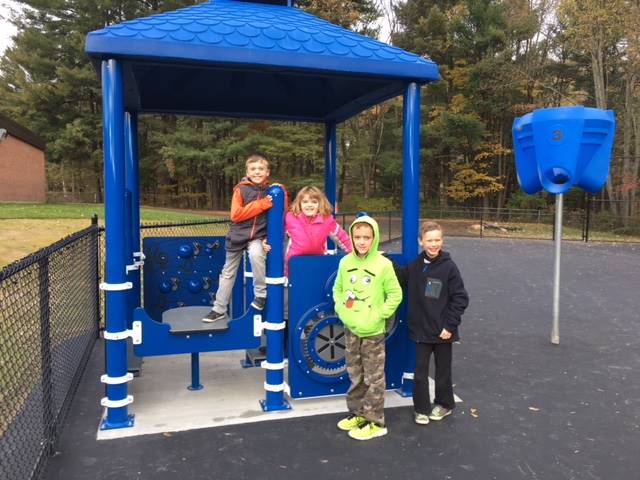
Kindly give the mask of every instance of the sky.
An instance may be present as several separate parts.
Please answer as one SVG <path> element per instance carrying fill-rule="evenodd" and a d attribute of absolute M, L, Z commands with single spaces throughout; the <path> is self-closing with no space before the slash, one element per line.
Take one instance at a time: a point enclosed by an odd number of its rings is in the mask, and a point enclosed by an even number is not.
<path fill-rule="evenodd" d="M 0 3 L 0 56 L 11 42 L 10 37 L 16 33 L 15 27 L 6 20 L 9 16 L 11 6 L 15 6 L 15 2 L 8 0 L 1 0 Z"/>

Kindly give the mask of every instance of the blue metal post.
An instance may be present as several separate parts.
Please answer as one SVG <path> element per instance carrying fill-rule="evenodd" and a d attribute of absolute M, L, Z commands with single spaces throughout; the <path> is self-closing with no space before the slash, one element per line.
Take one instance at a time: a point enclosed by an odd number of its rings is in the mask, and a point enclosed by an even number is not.
<path fill-rule="evenodd" d="M 191 385 L 187 386 L 188 390 L 200 390 L 204 387 L 200 383 L 200 375 L 199 356 L 199 352 L 191 352 Z"/>
<path fill-rule="evenodd" d="M 263 411 L 287 410 L 291 408 L 288 402 L 284 397 L 285 388 L 284 375 L 284 329 L 285 325 L 283 308 L 284 298 L 284 258 L 282 245 L 284 241 L 284 219 L 285 197 L 284 189 L 278 185 L 270 187 L 268 193 L 273 197 L 273 207 L 268 211 L 267 239 L 272 248 L 267 257 L 267 302 L 265 327 L 267 340 L 267 352 L 266 361 L 262 365 L 266 370 L 266 379 L 265 383 L 266 399 L 260 401 Z"/>
<path fill-rule="evenodd" d="M 402 207 L 403 211 L 402 232 L 402 253 L 405 261 L 410 261 L 418 254 L 419 216 L 420 154 L 420 86 L 416 83 L 409 83 L 404 92 L 403 124 L 403 198 Z M 413 373 L 415 369 L 415 344 L 407 338 L 406 365 L 400 394 L 404 396 L 412 396 L 413 388 Z"/>
<path fill-rule="evenodd" d="M 124 242 L 125 264 L 129 266 L 134 264 L 133 253 L 131 220 L 132 200 L 131 192 L 125 188 L 125 206 L 123 232 L 125 238 Z M 133 320 L 134 300 L 132 296 L 134 290 L 132 289 L 126 291 L 127 305 L 127 328 L 131 329 Z M 134 282 L 135 272 L 127 268 L 126 275 L 126 282 Z"/>
<path fill-rule="evenodd" d="M 140 237 L 140 203 L 139 170 L 138 129 L 138 117 L 136 112 L 125 112 L 125 144 L 126 148 L 125 152 L 126 166 L 126 187 L 131 196 L 130 223 L 131 232 L 130 235 L 132 247 L 132 261 L 139 261 L 142 265 Z M 133 282 L 132 299 L 132 304 L 133 308 L 141 306 L 141 288 L 140 269 L 131 271 L 129 279 Z"/>
<path fill-rule="evenodd" d="M 107 375 L 102 378 L 106 385 L 107 396 L 100 403 L 108 409 L 100 428 L 107 429 L 129 427 L 133 425 L 133 416 L 129 415 L 127 405 L 134 399 L 128 393 L 127 383 L 130 379 L 127 374 L 127 292 L 132 286 L 126 283 L 126 265 L 125 236 L 123 228 L 125 218 L 125 184 L 124 119 L 124 91 L 122 65 L 118 61 L 111 59 L 102 62 L 103 110 L 105 199 L 105 226 L 106 254 L 105 283 L 101 286 L 106 292 L 106 310 L 107 314 L 105 331 L 107 363 Z"/>
<path fill-rule="evenodd" d="M 325 156 L 325 193 L 329 201 L 334 207 L 334 215 L 337 210 L 337 197 L 336 193 L 337 185 L 336 177 L 337 165 L 337 127 L 335 121 L 325 123 L 325 146 L 324 150 Z M 334 242 L 328 238 L 327 246 L 329 251 L 336 249 Z"/>

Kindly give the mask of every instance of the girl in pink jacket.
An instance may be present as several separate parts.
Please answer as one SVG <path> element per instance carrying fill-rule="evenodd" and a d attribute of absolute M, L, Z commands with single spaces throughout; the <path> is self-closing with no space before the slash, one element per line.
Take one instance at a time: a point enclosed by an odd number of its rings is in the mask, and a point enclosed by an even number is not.
<path fill-rule="evenodd" d="M 315 186 L 306 186 L 300 190 L 285 217 L 285 229 L 290 239 L 286 255 L 286 262 L 287 268 L 290 257 L 300 255 L 324 255 L 327 251 L 327 239 L 331 238 L 339 248 L 348 253 L 352 251 L 351 241 L 348 234 L 335 220 L 332 215 L 333 209 L 325 194 Z"/>

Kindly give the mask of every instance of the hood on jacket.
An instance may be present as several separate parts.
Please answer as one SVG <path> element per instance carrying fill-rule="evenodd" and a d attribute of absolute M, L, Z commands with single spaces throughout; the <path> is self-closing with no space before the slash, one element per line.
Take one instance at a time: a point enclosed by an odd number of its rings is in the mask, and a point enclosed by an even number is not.
<path fill-rule="evenodd" d="M 349 228 L 349 235 L 351 242 L 353 246 L 352 254 L 358 257 L 358 255 L 353 238 L 353 232 L 354 226 L 360 223 L 366 223 L 372 227 L 374 236 L 372 244 L 370 249 L 365 258 L 370 257 L 372 253 L 376 254 L 380 242 L 379 229 L 378 223 L 371 217 L 365 214 L 356 218 L 351 224 Z"/>

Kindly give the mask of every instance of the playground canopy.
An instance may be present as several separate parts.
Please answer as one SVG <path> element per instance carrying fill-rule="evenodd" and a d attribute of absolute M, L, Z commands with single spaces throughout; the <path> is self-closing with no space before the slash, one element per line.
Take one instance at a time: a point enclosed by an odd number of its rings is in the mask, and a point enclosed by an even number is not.
<path fill-rule="evenodd" d="M 344 120 L 384 100 L 402 94 L 407 82 L 425 83 L 439 79 L 438 66 L 430 60 L 332 24 L 296 8 L 273 4 L 251 3 L 234 0 L 213 0 L 203 4 L 112 25 L 87 34 L 86 51 L 98 69 L 103 59 L 115 58 L 122 62 L 125 87 L 125 110 L 143 113 L 167 113 L 322 122 Z"/>

